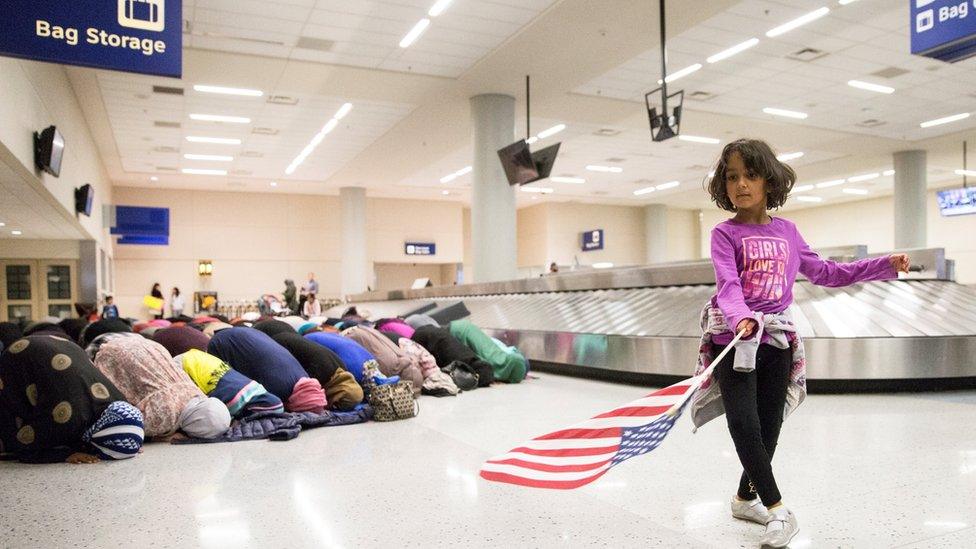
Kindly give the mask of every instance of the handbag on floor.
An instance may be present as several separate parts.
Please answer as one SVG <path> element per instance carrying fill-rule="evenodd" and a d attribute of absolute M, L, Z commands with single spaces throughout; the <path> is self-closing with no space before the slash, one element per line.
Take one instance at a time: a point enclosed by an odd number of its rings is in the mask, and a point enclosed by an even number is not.
<path fill-rule="evenodd" d="M 400 381 L 392 384 L 374 385 L 371 389 L 369 395 L 369 404 L 374 409 L 374 421 L 393 421 L 415 417 L 419 412 L 419 404 L 414 398 L 413 387 L 411 381 Z"/>
<path fill-rule="evenodd" d="M 469 364 L 455 359 L 441 370 L 449 375 L 459 389 L 463 391 L 475 390 L 478 386 L 479 376 Z"/>

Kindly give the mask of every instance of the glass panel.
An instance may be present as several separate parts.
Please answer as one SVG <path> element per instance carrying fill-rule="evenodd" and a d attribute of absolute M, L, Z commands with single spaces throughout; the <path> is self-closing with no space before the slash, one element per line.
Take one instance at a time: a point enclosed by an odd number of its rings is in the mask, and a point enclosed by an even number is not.
<path fill-rule="evenodd" d="M 7 297 L 8 300 L 31 300 L 30 265 L 6 265 Z"/>
<path fill-rule="evenodd" d="M 62 304 L 52 304 L 48 306 L 48 315 L 54 317 L 61 319 L 71 318 L 72 308 L 70 305 Z"/>
<path fill-rule="evenodd" d="M 28 322 L 32 320 L 32 305 L 8 305 L 8 318 L 10 322 L 18 323 L 23 327 Z"/>
<path fill-rule="evenodd" d="M 47 268 L 48 299 L 71 299 L 71 291 L 70 268 L 66 265 L 49 265 Z"/>

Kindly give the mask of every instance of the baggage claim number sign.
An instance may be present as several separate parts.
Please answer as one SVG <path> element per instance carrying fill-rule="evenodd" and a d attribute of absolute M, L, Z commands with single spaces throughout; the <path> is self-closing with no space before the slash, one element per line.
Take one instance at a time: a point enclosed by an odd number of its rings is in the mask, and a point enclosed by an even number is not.
<path fill-rule="evenodd" d="M 0 54 L 39 60 L 158 75 L 180 77 L 182 66 L 182 0 L 102 0 L 98 2 L 69 2 L 50 0 L 4 0 L 15 5 L 6 11 L 10 18 L 4 24 L 11 31 L 0 34 Z"/>

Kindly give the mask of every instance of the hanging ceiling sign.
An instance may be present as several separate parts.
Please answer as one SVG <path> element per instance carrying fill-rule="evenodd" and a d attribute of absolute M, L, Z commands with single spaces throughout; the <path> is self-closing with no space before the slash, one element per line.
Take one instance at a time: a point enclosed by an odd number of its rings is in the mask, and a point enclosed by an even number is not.
<path fill-rule="evenodd" d="M 911 53 L 949 62 L 961 61 L 976 54 L 976 0 L 911 0 Z"/>
<path fill-rule="evenodd" d="M 2 31 L 0 35 L 0 55 L 57 63 L 180 78 L 182 73 L 182 0 L 101 0 L 97 1 L 31 0 L 4 0 Z"/>

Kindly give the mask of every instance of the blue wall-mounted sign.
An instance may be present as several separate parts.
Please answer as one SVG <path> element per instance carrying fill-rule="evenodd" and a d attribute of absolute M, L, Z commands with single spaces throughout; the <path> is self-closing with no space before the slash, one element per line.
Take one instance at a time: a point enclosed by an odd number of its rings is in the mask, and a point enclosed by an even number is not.
<path fill-rule="evenodd" d="M 109 0 L 87 1 L 43 0 L 3 0 L 2 27 L 0 34 L 0 55 L 65 64 L 181 78 L 182 72 L 182 0 Z"/>
<path fill-rule="evenodd" d="M 168 245 L 169 229 L 169 208 L 140 207 L 134 206 L 111 206 L 110 211 L 110 234 L 120 236 L 117 244 L 152 245 Z"/>
<path fill-rule="evenodd" d="M 405 242 L 404 249 L 405 255 L 414 256 L 432 256 L 436 254 L 436 243 Z"/>
<path fill-rule="evenodd" d="M 582 233 L 582 242 L 581 247 L 582 251 L 592 251 L 604 249 L 604 229 L 598 229 L 596 230 L 586 231 Z"/>
<path fill-rule="evenodd" d="M 976 1 L 970 0 L 909 0 L 911 4 L 910 14 L 911 20 L 911 53 L 949 62 L 955 62 L 976 55 Z"/>

